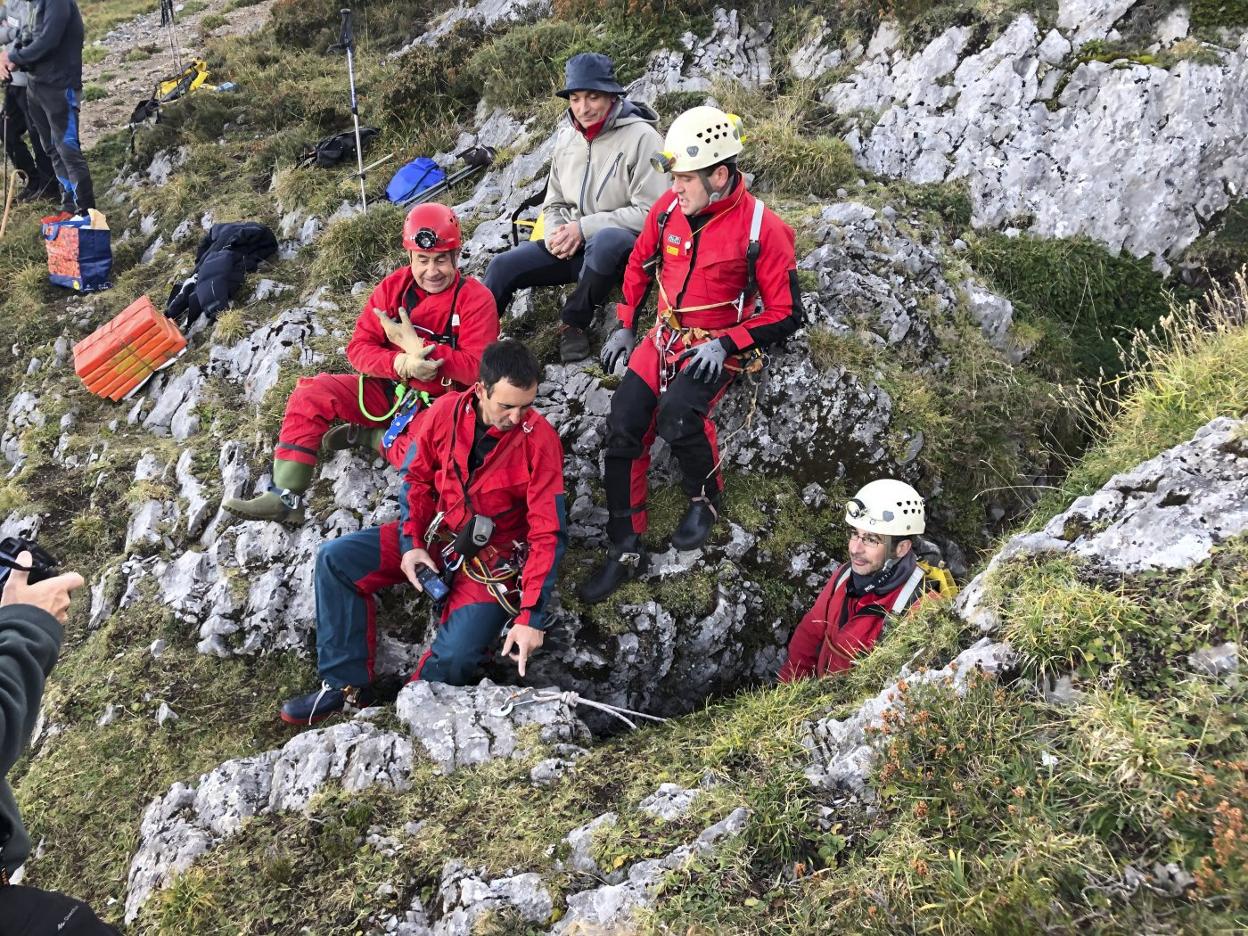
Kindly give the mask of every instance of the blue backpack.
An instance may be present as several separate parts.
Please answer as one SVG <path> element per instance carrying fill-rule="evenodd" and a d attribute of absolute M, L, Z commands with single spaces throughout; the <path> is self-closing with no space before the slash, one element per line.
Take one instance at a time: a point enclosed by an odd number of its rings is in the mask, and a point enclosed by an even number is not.
<path fill-rule="evenodd" d="M 434 160 L 428 157 L 419 157 L 400 168 L 395 174 L 387 186 L 386 193 L 390 201 L 401 205 L 413 199 L 420 193 L 446 180 L 446 174 Z"/>

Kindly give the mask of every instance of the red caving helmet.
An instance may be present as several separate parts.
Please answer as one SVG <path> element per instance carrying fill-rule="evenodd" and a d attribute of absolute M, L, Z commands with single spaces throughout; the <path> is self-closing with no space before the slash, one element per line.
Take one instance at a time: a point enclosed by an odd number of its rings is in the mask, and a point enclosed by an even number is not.
<path fill-rule="evenodd" d="M 440 253 L 458 250 L 463 245 L 459 221 L 453 211 L 447 206 L 435 203 L 426 203 L 414 206 L 406 217 L 403 232 L 403 245 L 406 250 L 424 253 Z"/>

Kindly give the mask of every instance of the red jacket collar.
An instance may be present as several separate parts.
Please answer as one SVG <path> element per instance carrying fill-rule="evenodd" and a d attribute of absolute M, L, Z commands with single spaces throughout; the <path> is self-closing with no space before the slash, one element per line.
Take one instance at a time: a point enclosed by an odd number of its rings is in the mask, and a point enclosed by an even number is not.
<path fill-rule="evenodd" d="M 608 111 L 600 121 L 588 127 L 581 125 L 573 115 L 570 108 L 567 113 L 568 118 L 574 128 L 585 138 L 587 142 L 591 142 L 607 128 L 608 124 L 612 122 L 617 115 L 621 106 L 621 99 L 617 99 L 608 110 Z"/>

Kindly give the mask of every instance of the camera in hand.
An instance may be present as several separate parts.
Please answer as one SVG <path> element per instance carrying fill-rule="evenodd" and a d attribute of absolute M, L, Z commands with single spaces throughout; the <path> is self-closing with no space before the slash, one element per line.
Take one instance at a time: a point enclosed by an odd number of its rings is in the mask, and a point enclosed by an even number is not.
<path fill-rule="evenodd" d="M 422 564 L 417 571 L 417 579 L 425 593 L 436 603 L 440 603 L 446 599 L 449 594 L 449 587 L 439 574 L 434 570 Z"/>
<path fill-rule="evenodd" d="M 11 569 L 28 570 L 28 583 L 33 584 L 53 577 L 58 574 L 58 560 L 38 545 L 18 537 L 7 537 L 0 541 L 0 590 L 6 585 Z M 33 559 L 29 567 L 19 564 L 17 558 L 22 551 L 28 551 Z"/>

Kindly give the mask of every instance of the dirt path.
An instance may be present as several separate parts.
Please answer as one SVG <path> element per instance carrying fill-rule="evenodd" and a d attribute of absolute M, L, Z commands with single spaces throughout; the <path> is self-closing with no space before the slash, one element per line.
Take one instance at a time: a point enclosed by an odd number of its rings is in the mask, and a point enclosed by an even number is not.
<path fill-rule="evenodd" d="M 82 106 L 80 133 L 84 147 L 90 147 L 103 136 L 125 126 L 136 104 L 150 95 L 156 82 L 177 72 L 175 57 L 170 48 L 168 30 L 160 25 L 159 3 L 153 0 L 153 11 L 116 27 L 87 48 L 87 57 L 91 48 L 105 48 L 108 54 L 100 61 L 84 65 L 84 102 Z M 202 50 L 204 38 L 251 34 L 266 23 L 275 0 L 261 0 L 253 5 L 228 9 L 236 0 L 190 0 L 176 7 L 177 32 L 184 64 Z M 228 76 L 210 76 L 209 81 L 228 80 Z M 102 89 L 107 96 L 90 100 L 98 91 Z M 212 17 L 207 24 L 212 29 L 205 29 L 205 17 Z M 213 26 L 223 17 L 226 23 Z"/>

